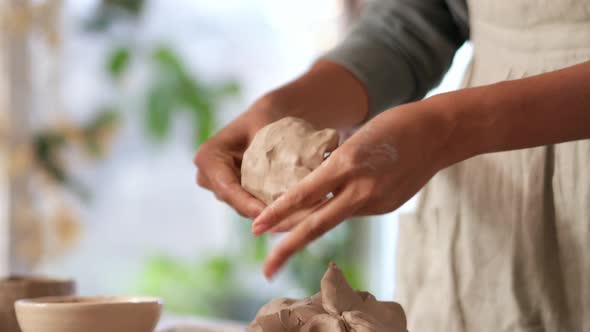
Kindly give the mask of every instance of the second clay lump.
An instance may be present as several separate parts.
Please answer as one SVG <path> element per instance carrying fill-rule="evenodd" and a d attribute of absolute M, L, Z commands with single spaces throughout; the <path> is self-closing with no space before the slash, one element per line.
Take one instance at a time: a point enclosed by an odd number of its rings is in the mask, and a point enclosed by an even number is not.
<path fill-rule="evenodd" d="M 321 289 L 320 293 L 301 300 L 282 298 L 273 300 L 261 308 L 247 331 L 252 332 L 406 332 L 406 319 L 405 314 L 401 306 L 394 302 L 384 302 L 376 300 L 374 296 L 367 292 L 354 291 L 348 284 L 341 271 L 335 264 L 331 263 L 321 282 Z"/>

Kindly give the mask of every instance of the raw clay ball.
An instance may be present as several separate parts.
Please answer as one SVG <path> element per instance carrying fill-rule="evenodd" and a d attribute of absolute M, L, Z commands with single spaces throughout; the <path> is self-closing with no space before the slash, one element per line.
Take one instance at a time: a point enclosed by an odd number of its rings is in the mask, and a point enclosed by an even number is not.
<path fill-rule="evenodd" d="M 316 130 L 312 125 L 304 120 L 292 117 L 287 117 L 270 124 L 259 130 L 243 155 L 241 170 L 241 184 L 244 189 L 265 203 L 270 204 L 307 175 L 317 168 L 324 160 L 327 154 L 338 148 L 339 138 L 338 132 L 333 129 Z"/>

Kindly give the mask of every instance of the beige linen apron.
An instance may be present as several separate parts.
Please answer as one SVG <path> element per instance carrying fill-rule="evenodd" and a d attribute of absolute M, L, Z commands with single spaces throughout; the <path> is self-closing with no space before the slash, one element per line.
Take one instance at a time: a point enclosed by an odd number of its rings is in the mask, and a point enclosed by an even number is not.
<path fill-rule="evenodd" d="M 482 155 L 457 164 L 438 173 L 423 190 L 417 215 L 401 216 L 397 276 L 397 298 L 407 311 L 410 332 L 459 331 L 493 332 L 590 331 L 590 141 L 586 140 L 531 149 Z M 590 60 L 590 0 L 469 0 L 469 8 L 474 57 L 465 79 L 465 86 L 476 86 L 543 73 Z"/>

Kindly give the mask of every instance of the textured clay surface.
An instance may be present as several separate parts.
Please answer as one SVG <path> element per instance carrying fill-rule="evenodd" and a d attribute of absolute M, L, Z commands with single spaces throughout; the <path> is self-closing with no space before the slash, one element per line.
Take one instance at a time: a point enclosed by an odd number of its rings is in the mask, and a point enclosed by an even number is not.
<path fill-rule="evenodd" d="M 332 129 L 317 130 L 310 124 L 304 120 L 292 117 L 287 117 L 268 125 L 259 130 L 245 152 L 243 157 L 241 169 L 241 183 L 245 190 L 267 204 L 271 203 L 320 165 L 325 158 L 326 154 L 337 148 L 339 140 L 339 136 L 336 130 Z"/>
<path fill-rule="evenodd" d="M 300 300 L 282 298 L 273 300 L 260 309 L 255 319 L 248 328 L 247 332 L 406 332 L 406 318 L 403 310 L 400 305 L 394 302 L 379 302 L 370 293 L 356 291 L 351 288 L 345 279 L 341 271 L 335 264 L 331 263 L 321 282 L 321 291 L 316 295 Z"/>

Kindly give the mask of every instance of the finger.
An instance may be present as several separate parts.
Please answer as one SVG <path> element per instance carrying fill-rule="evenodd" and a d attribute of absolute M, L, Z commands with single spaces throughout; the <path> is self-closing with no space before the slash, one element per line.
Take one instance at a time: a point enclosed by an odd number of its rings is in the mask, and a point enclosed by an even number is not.
<path fill-rule="evenodd" d="M 320 202 L 313 206 L 304 208 L 297 211 L 281 221 L 275 226 L 268 231 L 270 234 L 274 234 L 283 232 L 287 232 L 293 229 L 297 225 L 308 218 L 325 204 L 327 205 L 328 199 Z"/>
<path fill-rule="evenodd" d="M 196 178 L 196 182 L 200 187 L 211 190 L 211 184 L 207 177 L 203 174 L 205 173 L 199 172 L 197 169 Z"/>
<path fill-rule="evenodd" d="M 406 202 L 412 198 L 419 190 L 421 186 L 415 186 L 412 176 L 403 179 L 399 182 L 392 186 L 396 188 L 395 192 L 385 197 L 381 197 L 380 199 L 372 199 L 370 204 L 363 206 L 354 213 L 359 216 L 366 216 L 383 214 L 395 211 Z"/>
<path fill-rule="evenodd" d="M 330 164 L 326 163 L 321 165 L 314 171 L 305 177 L 297 184 L 290 189 L 269 206 L 263 210 L 261 214 L 257 217 L 252 226 L 254 235 L 259 235 L 272 228 L 290 215 L 303 208 L 316 204 L 326 198 L 328 194 L 335 191 L 341 184 L 344 180 L 333 168 Z"/>
<path fill-rule="evenodd" d="M 273 234 L 281 233 L 283 232 L 287 232 L 293 229 L 297 225 L 308 218 L 313 212 L 317 207 L 315 206 L 311 208 L 306 208 L 303 210 L 297 212 L 283 220 L 280 223 L 268 230 L 268 233 Z"/>
<path fill-rule="evenodd" d="M 208 179 L 213 187 L 213 190 L 218 198 L 232 206 L 237 212 L 244 216 L 251 218 L 256 218 L 262 211 L 265 207 L 265 204 L 244 190 L 239 183 L 236 173 L 229 167 L 223 164 L 219 164 L 217 169 L 212 179 Z"/>
<path fill-rule="evenodd" d="M 334 227 L 353 214 L 358 206 L 353 200 L 354 194 L 354 190 L 346 190 L 328 201 L 325 205 L 303 222 L 297 225 L 290 234 L 271 251 L 264 264 L 264 273 L 267 278 L 272 278 L 276 273 L 292 255 Z"/>

